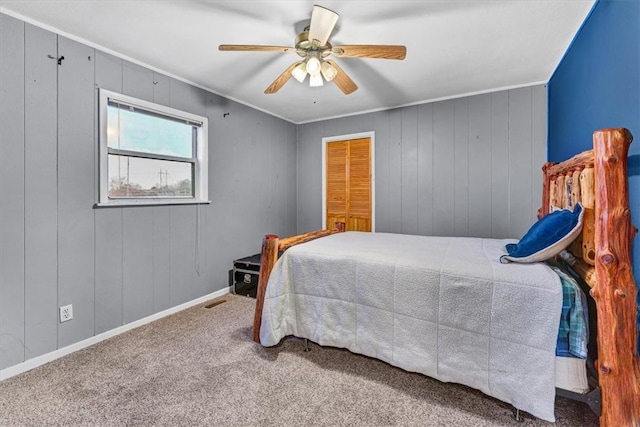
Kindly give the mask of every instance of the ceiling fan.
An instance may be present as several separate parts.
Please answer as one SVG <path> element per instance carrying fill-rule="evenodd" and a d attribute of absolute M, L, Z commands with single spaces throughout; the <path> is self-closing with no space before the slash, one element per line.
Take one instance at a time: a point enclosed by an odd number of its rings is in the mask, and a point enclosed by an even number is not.
<path fill-rule="evenodd" d="M 310 87 L 323 86 L 323 76 L 326 81 L 333 81 L 343 93 L 348 95 L 359 88 L 354 82 L 332 59 L 325 59 L 332 54 L 339 57 L 373 58 L 403 60 L 406 55 L 406 47 L 401 45 L 350 45 L 332 46 L 329 39 L 339 17 L 337 13 L 321 6 L 314 5 L 309 26 L 295 38 L 295 47 L 274 46 L 266 45 L 236 45 L 224 44 L 219 46 L 219 51 L 258 51 L 295 52 L 303 59 L 292 64 L 265 90 L 266 94 L 276 93 L 292 76 L 301 83 L 309 73 L 310 78 Z"/>

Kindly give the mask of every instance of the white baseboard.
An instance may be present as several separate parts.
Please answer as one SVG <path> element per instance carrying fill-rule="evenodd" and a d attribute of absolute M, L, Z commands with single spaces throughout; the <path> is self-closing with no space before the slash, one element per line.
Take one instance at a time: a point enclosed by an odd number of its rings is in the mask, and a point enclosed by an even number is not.
<path fill-rule="evenodd" d="M 144 318 L 116 328 L 62 348 L 28 360 L 19 364 L 0 370 L 0 381 L 7 379 L 77 351 L 136 328 L 143 325 L 175 313 L 229 293 L 228 287 L 223 289 L 179 305 L 154 314 Z"/>

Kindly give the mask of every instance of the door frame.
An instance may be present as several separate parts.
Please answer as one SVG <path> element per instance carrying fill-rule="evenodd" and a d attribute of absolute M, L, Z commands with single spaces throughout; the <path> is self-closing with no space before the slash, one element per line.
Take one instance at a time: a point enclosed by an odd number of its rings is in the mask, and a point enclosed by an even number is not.
<path fill-rule="evenodd" d="M 326 218 L 326 152 L 327 144 L 331 142 L 366 138 L 370 138 L 370 166 L 371 176 L 370 180 L 371 188 L 371 232 L 375 232 L 375 131 L 371 131 L 367 132 L 364 132 L 326 137 L 322 137 L 322 154 L 321 158 L 322 182 L 322 228 L 327 229 Z"/>

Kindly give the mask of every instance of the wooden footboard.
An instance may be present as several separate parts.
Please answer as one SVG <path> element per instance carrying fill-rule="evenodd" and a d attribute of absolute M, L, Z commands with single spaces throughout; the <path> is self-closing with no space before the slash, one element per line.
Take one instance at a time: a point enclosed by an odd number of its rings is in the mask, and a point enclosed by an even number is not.
<path fill-rule="evenodd" d="M 640 358 L 637 352 L 636 298 L 637 288 L 632 271 L 631 252 L 632 242 L 637 230 L 632 225 L 628 199 L 627 156 L 632 137 L 627 129 L 603 129 L 595 132 L 593 138 L 594 148 L 562 163 L 547 163 L 543 168 L 543 202 L 538 216 L 546 215 L 554 208 L 571 208 L 579 201 L 585 209 L 583 233 L 570 248 L 575 260 L 574 268 L 592 288 L 590 292 L 595 301 L 597 309 L 597 339 L 598 355 L 596 363 L 602 396 L 601 426 L 640 426 Z"/>
<path fill-rule="evenodd" d="M 306 233 L 281 239 L 276 235 L 266 235 L 263 239 L 261 254 L 261 260 L 258 285 L 256 297 L 256 305 L 254 317 L 253 332 L 253 340 L 258 343 L 260 342 L 260 330 L 265 294 L 269 276 L 281 252 L 295 245 L 309 241 L 332 234 L 345 231 L 345 224 L 342 222 L 336 222 L 333 229 L 320 230 Z"/>

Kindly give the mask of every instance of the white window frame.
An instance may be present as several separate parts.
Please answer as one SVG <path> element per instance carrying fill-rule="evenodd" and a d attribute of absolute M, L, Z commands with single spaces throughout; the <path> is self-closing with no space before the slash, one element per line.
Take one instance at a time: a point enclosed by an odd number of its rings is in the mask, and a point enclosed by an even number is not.
<path fill-rule="evenodd" d="M 211 203 L 208 199 L 208 118 L 183 111 L 100 88 L 99 93 L 99 115 L 98 119 L 99 153 L 99 200 L 96 206 L 126 206 L 149 205 L 194 204 Z M 110 101 L 130 106 L 159 115 L 187 121 L 198 124 L 197 129 L 194 165 L 194 197 L 140 197 L 110 198 L 108 194 L 109 186 L 109 151 L 107 133 L 107 109 Z M 168 156 L 156 155 L 149 153 L 144 153 L 143 158 L 166 160 Z"/>

